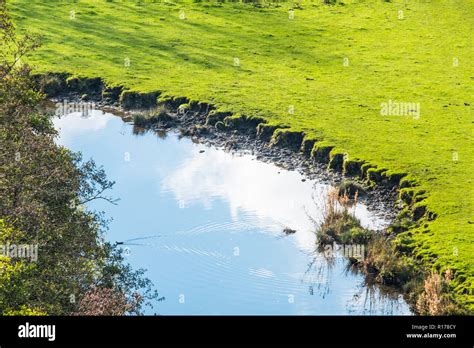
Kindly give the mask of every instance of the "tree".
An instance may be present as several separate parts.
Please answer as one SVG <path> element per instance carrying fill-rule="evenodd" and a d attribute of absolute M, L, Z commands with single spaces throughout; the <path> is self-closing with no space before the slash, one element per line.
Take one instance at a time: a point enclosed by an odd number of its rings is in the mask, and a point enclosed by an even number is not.
<path fill-rule="evenodd" d="M 0 1 L 0 35 L 2 39 L 0 50 L 0 216 L 3 226 L 0 230 L 0 241 L 10 237 L 10 242 L 38 245 L 38 261 L 33 264 L 20 260 L 5 258 L 0 260 L 0 278 L 5 280 L 0 289 L 0 312 L 7 314 L 27 312 L 59 315 L 77 313 L 90 314 L 97 313 L 95 306 L 88 312 L 87 305 L 98 305 L 91 298 L 104 302 L 120 299 L 124 304 L 112 314 L 141 313 L 142 307 L 157 296 L 143 270 L 134 271 L 124 261 L 120 250 L 104 241 L 103 235 L 107 228 L 106 221 L 101 213 L 80 209 L 78 205 L 100 198 L 111 199 L 103 195 L 114 183 L 107 180 L 105 172 L 92 161 L 83 161 L 81 156 L 57 145 L 53 140 L 57 134 L 50 120 L 52 116 L 42 111 L 41 104 L 44 97 L 36 88 L 29 66 L 21 62 L 21 58 L 39 46 L 39 38 L 29 34 L 18 37 L 8 14 L 5 2 Z M 100 296 L 91 296 L 97 292 L 101 288 Z M 7 231 L 21 231 L 13 234 Z"/>

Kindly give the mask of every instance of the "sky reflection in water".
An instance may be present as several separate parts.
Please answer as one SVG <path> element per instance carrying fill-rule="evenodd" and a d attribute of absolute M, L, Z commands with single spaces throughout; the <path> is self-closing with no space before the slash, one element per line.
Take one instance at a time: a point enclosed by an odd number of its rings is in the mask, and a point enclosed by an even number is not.
<path fill-rule="evenodd" d="M 121 199 L 116 206 L 100 201 L 93 202 L 89 207 L 105 212 L 107 216 L 113 218 L 107 237 L 110 241 L 123 241 L 131 254 L 126 258 L 134 268 L 147 268 L 147 274 L 165 300 L 147 313 L 173 314 L 410 314 L 407 306 L 401 298 L 389 298 L 376 289 L 371 290 L 364 286 L 362 277 L 345 271 L 345 259 L 338 258 L 331 264 L 315 251 L 315 238 L 308 214 L 317 219 L 321 219 L 321 209 L 328 186 L 308 180 L 303 182 L 300 174 L 279 168 L 271 164 L 260 162 L 250 155 L 237 155 L 192 142 L 188 137 L 180 139 L 172 132 L 162 139 L 152 132 L 134 136 L 131 126 L 112 114 L 95 111 L 87 119 L 76 113 L 56 120 L 55 125 L 60 131 L 59 143 L 74 151 L 81 151 L 85 159 L 92 158 L 106 169 L 108 178 L 117 182 L 109 195 Z M 364 205 L 357 205 L 355 212 L 365 226 L 377 228 L 387 223 L 369 213 Z M 294 234 L 286 236 L 282 231 L 286 226 L 298 231 Z"/>

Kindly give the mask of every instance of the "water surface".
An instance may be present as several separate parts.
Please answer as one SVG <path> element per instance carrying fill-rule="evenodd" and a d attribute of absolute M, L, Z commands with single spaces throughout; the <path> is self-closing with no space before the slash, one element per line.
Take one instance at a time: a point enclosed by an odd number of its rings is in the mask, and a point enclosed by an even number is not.
<path fill-rule="evenodd" d="M 107 236 L 108 240 L 123 242 L 127 259 L 134 268 L 146 268 L 149 277 L 165 301 L 157 303 L 147 314 L 157 313 L 166 315 L 199 314 L 409 314 L 409 309 L 400 296 L 389 296 L 378 289 L 365 286 L 362 276 L 347 271 L 345 258 L 337 257 L 330 262 L 315 250 L 314 226 L 308 215 L 317 220 L 322 218 L 322 208 L 329 186 L 310 180 L 303 181 L 299 173 L 282 169 L 274 165 L 257 161 L 254 156 L 247 154 L 235 154 L 197 143 L 188 138 L 179 138 L 176 134 L 134 133 L 132 125 L 123 122 L 121 118 L 101 111 L 93 111 L 87 118 L 75 112 L 56 120 L 55 125 L 60 131 L 59 143 L 72 150 L 82 152 L 85 159 L 92 158 L 106 170 L 109 179 L 117 182 L 108 195 L 121 199 L 116 206 L 103 201 L 93 202 L 88 208 L 104 211 L 112 220 Z M 362 203 L 355 207 L 355 213 L 366 227 L 382 228 L 387 222 L 369 212 Z M 283 231 L 287 227 L 297 231 L 287 236 Z"/>

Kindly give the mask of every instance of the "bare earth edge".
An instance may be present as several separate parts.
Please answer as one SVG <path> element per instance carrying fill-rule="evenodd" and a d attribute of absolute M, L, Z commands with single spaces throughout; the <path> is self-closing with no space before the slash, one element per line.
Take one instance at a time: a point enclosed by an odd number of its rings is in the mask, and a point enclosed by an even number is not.
<path fill-rule="evenodd" d="M 159 91 L 145 93 L 127 90 L 124 86 L 108 86 L 101 78 L 77 77 L 67 73 L 46 73 L 33 76 L 34 81 L 48 98 L 67 99 L 71 102 L 86 101 L 94 101 L 97 108 L 119 114 L 127 122 L 133 121 L 137 131 L 148 129 L 159 131 L 178 130 L 181 136 L 188 136 L 207 144 L 237 152 L 250 152 L 257 156 L 258 160 L 272 162 L 286 169 L 299 171 L 306 177 L 334 185 L 349 177 L 353 180 L 369 186 L 368 198 L 363 201 L 371 211 L 391 221 L 390 229 L 394 235 L 409 229 L 396 224 L 398 219 L 409 217 L 415 225 L 436 218 L 436 214 L 428 211 L 421 201 L 426 198 L 424 191 L 416 189 L 416 182 L 407 178 L 407 173 L 391 173 L 385 168 L 380 168 L 362 159 L 351 159 L 344 153 L 337 152 L 332 145 L 319 144 L 318 139 L 307 138 L 303 132 L 293 131 L 284 125 L 268 124 L 264 118 L 236 114 L 218 109 L 213 105 L 190 100 L 185 97 L 163 97 Z M 160 106 L 163 111 L 158 116 L 133 118 L 131 110 L 139 114 Z M 430 265 L 422 264 L 410 254 L 410 250 L 399 250 L 414 260 L 426 272 Z M 411 309 L 415 309 L 412 296 L 407 293 L 402 293 Z"/>

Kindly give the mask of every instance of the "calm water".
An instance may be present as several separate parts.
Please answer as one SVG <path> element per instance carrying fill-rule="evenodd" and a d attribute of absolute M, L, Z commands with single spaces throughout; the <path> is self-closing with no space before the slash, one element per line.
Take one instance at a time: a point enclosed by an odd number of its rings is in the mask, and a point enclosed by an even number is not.
<path fill-rule="evenodd" d="M 409 314 L 409 309 L 400 296 L 389 296 L 376 289 L 365 287 L 362 276 L 345 271 L 346 260 L 337 256 L 332 263 L 315 250 L 315 238 L 309 214 L 316 219 L 321 219 L 321 209 L 328 186 L 312 181 L 303 182 L 300 174 L 257 161 L 254 156 L 232 154 L 222 150 L 194 143 L 188 138 L 179 139 L 173 132 L 161 137 L 151 131 L 141 135 L 133 135 L 133 127 L 112 114 L 95 111 L 85 119 L 78 112 L 56 120 L 56 126 L 60 131 L 59 143 L 72 150 L 82 152 L 85 159 L 92 158 L 105 169 L 110 180 L 117 181 L 109 195 L 121 199 L 116 206 L 102 201 L 95 202 L 88 207 L 103 211 L 112 219 L 107 237 L 111 241 L 123 241 L 128 260 L 134 268 L 146 268 L 148 277 L 153 281 L 160 295 L 166 299 L 147 312 L 167 315 L 186 314 Z M 365 225 L 376 228 L 382 227 L 387 222 L 369 213 L 364 205 L 357 205 L 355 212 Z M 282 231 L 286 227 L 296 230 L 294 234 L 287 235 Z"/>

